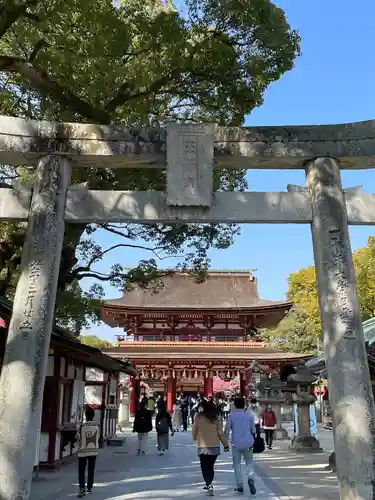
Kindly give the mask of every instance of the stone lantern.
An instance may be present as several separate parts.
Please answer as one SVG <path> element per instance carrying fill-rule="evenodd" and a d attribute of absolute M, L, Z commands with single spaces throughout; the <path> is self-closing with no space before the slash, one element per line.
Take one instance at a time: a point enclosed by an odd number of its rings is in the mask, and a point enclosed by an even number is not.
<path fill-rule="evenodd" d="M 282 426 L 282 421 L 281 406 L 286 402 L 282 392 L 284 385 L 278 376 L 261 375 L 260 381 L 257 385 L 257 389 L 259 392 L 259 399 L 258 397 L 259 404 L 264 405 L 271 404 L 277 420 L 276 428 L 274 434 L 274 439 L 289 439 L 288 433 Z"/>
<path fill-rule="evenodd" d="M 130 389 L 125 385 L 120 385 L 120 398 L 119 411 L 118 426 L 121 431 L 128 426 L 130 421 L 130 407 L 129 409 L 130 403 Z"/>
<path fill-rule="evenodd" d="M 296 452 L 310 452 L 315 453 L 323 451 L 318 440 L 311 434 L 310 425 L 310 405 L 316 401 L 316 397 L 311 394 L 312 383 L 315 381 L 315 377 L 311 373 L 306 366 L 304 362 L 300 362 L 297 366 L 296 373 L 289 376 L 287 381 L 295 386 L 295 393 L 292 394 L 293 402 L 297 405 L 298 413 L 298 434 L 292 441 L 290 449 Z"/>

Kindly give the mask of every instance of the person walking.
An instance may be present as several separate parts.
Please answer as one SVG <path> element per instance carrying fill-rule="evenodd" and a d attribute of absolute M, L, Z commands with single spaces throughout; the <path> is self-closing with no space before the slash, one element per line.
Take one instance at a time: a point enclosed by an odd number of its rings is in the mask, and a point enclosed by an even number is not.
<path fill-rule="evenodd" d="M 188 423 L 189 407 L 189 403 L 187 398 L 185 397 L 182 398 L 180 409 L 181 407 L 182 418 L 183 432 L 187 432 L 188 428 Z"/>
<path fill-rule="evenodd" d="M 148 433 L 152 431 L 152 417 L 151 413 L 147 408 L 147 402 L 141 401 L 140 407 L 137 411 L 135 415 L 133 426 L 133 432 L 136 432 L 138 435 L 138 446 L 137 455 L 145 455 L 146 453 L 148 437 Z"/>
<path fill-rule="evenodd" d="M 271 451 L 273 442 L 274 430 L 276 426 L 277 421 L 276 416 L 272 408 L 271 404 L 268 404 L 265 410 L 261 416 L 261 423 L 264 430 L 266 442 L 269 450 Z"/>
<path fill-rule="evenodd" d="M 224 447 L 224 451 L 229 451 L 228 442 L 223 432 L 220 421 L 217 414 L 217 409 L 212 401 L 204 401 L 202 411 L 195 419 L 192 430 L 192 439 L 196 442 L 197 450 L 200 461 L 202 474 L 205 484 L 204 489 L 209 496 L 213 496 L 214 492 L 212 483 L 214 479 L 214 466 L 218 456 L 220 455 L 220 442 Z"/>
<path fill-rule="evenodd" d="M 256 431 L 256 435 L 260 437 L 260 422 L 261 418 L 260 417 L 260 411 L 257 399 L 252 397 L 250 406 L 248 411 L 253 415 Z"/>
<path fill-rule="evenodd" d="M 163 406 L 159 406 L 158 412 L 156 416 L 155 426 L 157 434 L 157 449 L 162 456 L 166 450 L 169 450 L 169 430 L 173 434 L 172 420 L 170 415 L 167 411 L 165 405 Z"/>
<path fill-rule="evenodd" d="M 244 490 L 242 468 L 241 463 L 243 458 L 246 466 L 246 470 L 249 488 L 252 495 L 256 495 L 256 490 L 254 478 L 254 471 L 253 452 L 252 447 L 254 443 L 254 438 L 256 431 L 253 415 L 245 410 L 245 402 L 243 398 L 235 398 L 234 405 L 235 409 L 229 414 L 225 430 L 226 439 L 228 440 L 231 433 L 232 456 L 234 473 L 237 485 L 235 491 L 242 494 Z"/>
<path fill-rule="evenodd" d="M 178 402 L 177 400 L 173 406 L 172 423 L 173 428 L 175 432 L 179 432 L 179 430 L 182 424 L 182 414 L 180 406 Z"/>
<path fill-rule="evenodd" d="M 99 438 L 100 430 L 99 425 L 93 422 L 95 415 L 95 410 L 88 406 L 85 411 L 85 416 L 86 422 L 82 423 L 77 434 L 78 446 L 78 465 L 79 487 L 79 492 L 76 498 L 81 498 L 92 493 L 94 482 L 94 477 L 96 460 L 99 450 Z M 86 487 L 86 467 L 87 469 L 87 490 Z"/>

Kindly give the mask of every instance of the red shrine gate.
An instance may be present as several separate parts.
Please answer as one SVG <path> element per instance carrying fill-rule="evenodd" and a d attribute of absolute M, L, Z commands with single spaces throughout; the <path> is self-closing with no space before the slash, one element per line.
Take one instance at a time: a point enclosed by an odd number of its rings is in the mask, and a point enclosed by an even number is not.
<path fill-rule="evenodd" d="M 167 393 L 168 409 L 171 410 L 177 393 L 203 393 L 207 396 L 213 395 L 214 377 L 229 381 L 238 380 L 241 393 L 249 397 L 254 382 L 251 367 L 255 361 L 266 370 L 274 371 L 286 364 L 295 364 L 302 355 L 282 352 L 266 347 L 259 334 L 259 329 L 275 327 L 291 308 L 291 303 L 260 300 L 256 280 L 248 271 L 210 271 L 206 282 L 198 284 L 190 275 L 176 272 L 164 278 L 164 288 L 157 294 L 137 287 L 119 299 L 106 301 L 101 318 L 111 326 L 124 328 L 124 335 L 118 337 L 118 346 L 104 352 L 116 358 L 127 357 L 138 370 L 139 377 L 132 380 L 130 412 L 134 414 L 139 398 L 141 380 L 146 381 L 154 390 Z"/>

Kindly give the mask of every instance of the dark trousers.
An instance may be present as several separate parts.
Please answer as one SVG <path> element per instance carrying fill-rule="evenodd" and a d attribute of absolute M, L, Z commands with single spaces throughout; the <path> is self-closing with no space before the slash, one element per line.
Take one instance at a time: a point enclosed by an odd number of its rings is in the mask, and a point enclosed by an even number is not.
<path fill-rule="evenodd" d="M 256 432 L 256 436 L 259 437 L 260 437 L 261 433 L 261 428 L 259 423 L 257 424 L 255 424 Z"/>
<path fill-rule="evenodd" d="M 273 439 L 274 431 L 273 429 L 265 429 L 264 432 L 265 432 L 265 436 L 266 444 L 271 447 L 273 443 Z"/>
<path fill-rule="evenodd" d="M 188 413 L 187 411 L 183 411 L 182 414 L 183 426 L 183 430 L 186 432 L 188 429 Z"/>
<path fill-rule="evenodd" d="M 217 455 L 200 455 L 200 461 L 202 473 L 203 478 L 207 486 L 211 485 L 214 479 L 214 465 L 217 459 Z"/>
<path fill-rule="evenodd" d="M 86 464 L 88 469 L 87 476 L 87 489 L 90 490 L 93 488 L 94 480 L 94 475 L 96 460 L 96 456 L 90 456 L 86 457 L 78 457 L 78 466 L 79 484 L 80 490 L 84 490 L 86 487 Z"/>

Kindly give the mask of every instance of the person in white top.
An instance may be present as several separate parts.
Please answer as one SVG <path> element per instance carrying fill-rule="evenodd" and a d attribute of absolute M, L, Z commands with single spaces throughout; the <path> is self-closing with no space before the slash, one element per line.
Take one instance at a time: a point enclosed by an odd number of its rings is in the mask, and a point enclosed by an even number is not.
<path fill-rule="evenodd" d="M 256 435 L 260 437 L 260 410 L 258 402 L 256 398 L 251 398 L 251 403 L 248 409 L 249 412 L 253 415 L 256 431 Z"/>

